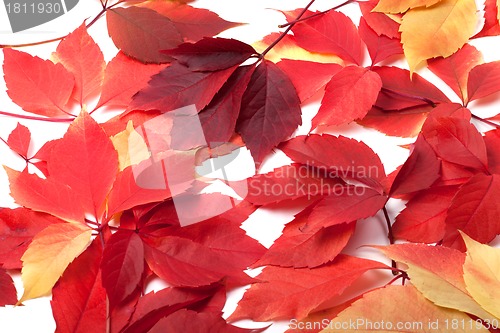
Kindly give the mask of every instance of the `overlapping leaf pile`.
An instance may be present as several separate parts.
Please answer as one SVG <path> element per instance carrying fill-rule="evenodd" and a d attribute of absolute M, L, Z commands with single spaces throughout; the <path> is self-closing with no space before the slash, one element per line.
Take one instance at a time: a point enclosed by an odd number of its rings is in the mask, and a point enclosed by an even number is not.
<path fill-rule="evenodd" d="M 120 51 L 108 64 L 84 24 L 61 40 L 49 61 L 6 47 L 3 68 L 8 96 L 34 119 L 71 123 L 65 135 L 32 152 L 30 129 L 20 124 L 3 141 L 27 163 L 24 171 L 6 168 L 12 196 L 20 208 L 0 210 L 0 305 L 12 305 L 52 293 L 52 308 L 58 332 L 259 332 L 234 326 L 230 322 L 244 318 L 260 321 L 293 319 L 289 332 L 363 331 L 367 327 L 345 328 L 343 323 L 361 318 L 364 322 L 423 323 L 415 331 L 432 332 L 438 322 L 440 332 L 494 332 L 500 319 L 500 250 L 487 246 L 500 232 L 500 128 L 497 115 L 488 120 L 475 114 L 471 102 L 500 93 L 500 61 L 484 63 L 482 55 L 468 40 L 500 34 L 500 2 L 486 0 L 482 30 L 474 0 L 347 1 L 344 5 L 359 6 L 362 15 L 358 25 L 336 8 L 316 13 L 307 8 L 282 12 L 287 21 L 285 32 L 274 32 L 252 46 L 240 41 L 213 37 L 224 30 L 239 25 L 180 1 L 135 1 L 103 2 L 109 36 Z M 186 156 L 197 156 L 197 163 L 243 146 L 249 149 L 257 167 L 280 149 L 293 163 L 247 179 L 249 194 L 232 209 L 189 226 L 181 223 L 175 204 L 176 197 L 205 188 L 206 184 L 194 176 L 195 167 L 175 171 L 193 180 L 180 190 L 167 187 L 150 188 L 139 185 L 133 168 L 157 157 L 168 158 L 168 150 L 157 152 L 146 138 L 138 136 L 147 149 L 139 161 L 131 153 L 132 138 L 144 124 L 189 105 L 194 105 L 207 145 L 190 142 L 189 132 L 183 137 Z M 394 261 L 392 266 L 342 253 L 360 223 L 371 223 L 369 218 L 382 211 L 388 219 L 386 205 L 392 199 L 405 199 L 406 206 L 389 225 L 389 246 L 377 248 Z M 367 144 L 347 137 L 325 134 L 334 127 L 354 122 L 392 136 L 415 137 L 406 162 L 388 176 L 380 159 Z M 307 203 L 268 250 L 246 234 L 239 226 L 259 207 L 274 208 L 278 202 Z M 394 272 L 395 280 L 344 303 L 349 287 L 368 271 L 381 269 Z M 292 136 L 302 122 L 301 106 L 322 99 L 308 136 Z M 235 312 L 226 320 L 221 317 L 228 290 L 250 284 Z M 417 73 L 425 65 L 458 96 L 448 96 Z M 122 114 L 99 125 L 91 115 L 118 107 Z M 21 270 L 25 293 L 18 300 L 10 271 Z M 161 291 L 144 294 L 145 287 L 155 276 L 170 285 Z M 192 204 L 208 210 L 217 194 L 199 194 Z M 158 141 L 174 140 L 175 123 L 169 127 L 164 123 Z M 404 56 L 410 70 L 389 65 Z M 262 273 L 252 279 L 245 270 L 264 266 Z M 472 121 L 485 123 L 493 128 L 482 134 Z M 384 332 L 401 331 L 386 325 Z M 366 49 L 372 62 L 363 60 Z M 312 325 L 325 320 L 328 326 Z M 403 285 L 392 284 L 402 278 Z"/>

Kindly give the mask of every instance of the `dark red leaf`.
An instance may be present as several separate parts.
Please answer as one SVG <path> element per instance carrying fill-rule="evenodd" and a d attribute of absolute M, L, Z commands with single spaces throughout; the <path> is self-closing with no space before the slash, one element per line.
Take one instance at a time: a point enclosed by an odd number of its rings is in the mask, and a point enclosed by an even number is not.
<path fill-rule="evenodd" d="M 344 60 L 361 66 L 362 60 L 362 42 L 360 38 L 356 27 L 351 20 L 345 14 L 335 11 L 329 11 L 324 14 L 298 23 L 292 28 L 298 46 L 312 52 L 335 54 Z M 288 21 L 293 21 L 302 10 L 298 9 L 291 12 L 285 12 Z M 305 17 L 316 13 L 308 11 L 305 15 Z"/>
<path fill-rule="evenodd" d="M 234 133 L 241 106 L 243 95 L 249 83 L 255 68 L 254 66 L 244 66 L 237 68 L 213 99 L 208 106 L 203 109 L 199 114 L 199 118 L 205 137 L 206 141 L 211 148 L 221 143 L 229 142 Z"/>
<path fill-rule="evenodd" d="M 365 272 L 372 269 L 385 268 L 384 264 L 369 260 L 343 255 L 339 255 L 333 262 L 313 269 L 305 268 L 298 269 L 267 266 L 258 277 L 262 282 L 253 284 L 240 301 L 236 310 L 228 319 L 233 320 L 248 318 L 257 321 L 264 321 L 287 318 L 302 318 L 306 316 L 320 305 L 339 295 Z"/>
<path fill-rule="evenodd" d="M 0 268 L 0 307 L 7 305 L 14 305 L 18 302 L 17 296 L 17 292 L 13 282 L 12 278 L 5 269 Z"/>
<path fill-rule="evenodd" d="M 182 38 L 173 22 L 168 18 L 151 9 L 142 7 L 132 6 L 125 8 L 115 8 L 109 9 L 106 13 L 108 32 L 115 45 L 126 54 L 143 62 L 162 63 L 172 59 L 166 55 L 159 52 L 162 50 L 170 49 L 175 47 L 183 42 Z"/>
<path fill-rule="evenodd" d="M 458 231 L 460 230 L 479 242 L 483 243 L 487 243 L 493 240 L 496 235 L 500 233 L 500 225 L 498 217 L 500 213 L 500 207 L 498 204 L 498 199 L 500 195 L 500 175 L 489 175 L 477 174 L 461 187 L 453 199 L 448 211 L 448 215 L 446 219 L 447 230 L 443 241 L 443 245 L 460 249 L 465 251 L 465 245 Z"/>
<path fill-rule="evenodd" d="M 366 184 L 382 192 L 384 188 L 383 184 L 386 178 L 384 168 L 378 156 L 365 144 L 361 142 L 341 136 L 337 137 L 325 134 L 321 135 L 314 134 L 307 136 L 299 136 L 283 143 L 279 148 L 295 162 L 317 168 L 323 172 L 327 172 L 332 177 L 338 177 L 344 179 L 356 180 Z"/>
<path fill-rule="evenodd" d="M 22 107 L 25 111 L 49 117 L 64 115 L 64 107 L 67 104 L 72 93 L 75 82 L 72 74 L 61 64 L 55 64 L 48 60 L 44 60 L 38 57 L 34 57 L 26 53 L 7 48 L 3 50 L 4 56 L 3 71 L 7 88 L 7 92 L 12 101 Z"/>
<path fill-rule="evenodd" d="M 188 5 L 181 5 L 166 1 L 150 1 L 145 4 L 145 6 L 154 10 L 171 20 L 177 30 L 184 40 L 184 41 L 195 42 L 202 39 L 204 37 L 212 37 L 227 29 L 239 26 L 240 23 L 229 22 L 221 18 L 215 13 L 206 9 L 193 7 Z"/>
<path fill-rule="evenodd" d="M 163 53 L 172 57 L 192 71 L 213 71 L 226 69 L 242 63 L 251 56 L 257 53 L 252 46 L 234 39 L 214 38 L 204 38 L 194 44 L 186 43 L 180 45 L 174 49 L 161 51 Z"/>
<path fill-rule="evenodd" d="M 73 97 L 82 105 L 90 98 L 95 97 L 100 93 L 104 75 L 104 70 L 106 65 L 103 54 L 99 47 L 88 33 L 85 24 L 82 25 L 62 40 L 58 46 L 55 53 L 53 53 L 53 57 L 57 62 L 62 63 L 67 70 L 72 73 L 75 79 L 75 85 L 73 93 Z"/>
<path fill-rule="evenodd" d="M 330 81 L 332 77 L 342 69 L 341 65 L 333 63 L 323 63 L 301 60 L 282 59 L 277 65 L 282 71 L 286 73 L 292 82 L 302 103 L 311 97 L 319 91 Z"/>
<path fill-rule="evenodd" d="M 175 63 L 155 75 L 149 80 L 148 86 L 140 91 L 134 96 L 132 101 L 127 110 L 129 112 L 133 110 L 158 110 L 164 112 L 171 111 L 194 104 L 199 111 L 205 108 L 235 70 L 236 66 L 224 70 L 213 72 L 192 72 L 186 67 L 177 63 Z"/>
<path fill-rule="evenodd" d="M 480 170 L 487 170 L 487 156 L 485 144 L 482 136 L 475 127 L 467 120 L 454 117 L 429 117 L 422 128 L 422 133 L 425 139 L 441 159 L 464 166 L 474 168 Z"/>
<path fill-rule="evenodd" d="M 110 190 L 118 171 L 118 155 L 110 139 L 103 130 L 87 112 L 83 111 L 71 124 L 64 137 L 53 146 L 48 164 L 50 179 L 68 186 L 81 197 L 80 201 L 86 213 L 92 213 L 97 219 L 104 210 L 105 198 Z M 79 152 L 68 157 L 68 152 Z"/>
<path fill-rule="evenodd" d="M 315 230 L 306 227 L 310 220 L 311 208 L 306 208 L 305 210 L 296 215 L 294 220 L 286 225 L 281 236 L 277 239 L 269 249 L 258 262 L 253 265 L 255 267 L 266 265 L 300 268 L 306 267 L 313 268 L 324 264 L 334 259 L 346 245 L 353 234 L 355 229 L 356 223 L 346 223 Z"/>
<path fill-rule="evenodd" d="M 251 153 L 254 159 L 257 163 L 261 162 L 274 147 L 291 135 L 296 128 L 302 123 L 301 114 L 300 101 L 293 85 L 288 77 L 273 63 L 267 60 L 263 60 L 257 67 L 253 74 L 243 98 L 240 114 L 237 125 L 237 132 L 240 133 L 244 141 Z"/>
<path fill-rule="evenodd" d="M 105 290 L 102 285 L 100 266 L 102 254 L 102 249 L 101 240 L 98 236 L 86 250 L 70 264 L 59 281 L 53 289 L 51 305 L 54 318 L 56 322 L 56 333 L 83 333 L 93 331 L 98 332 L 102 332 L 106 331 L 107 325 L 107 317 L 106 294 Z"/>
<path fill-rule="evenodd" d="M 390 192 L 390 196 L 396 196 L 402 194 L 406 194 L 419 191 L 429 187 L 440 177 L 440 172 L 441 164 L 434 151 L 423 135 L 419 135 L 413 147 L 410 155 L 398 173 L 393 182 Z"/>
<path fill-rule="evenodd" d="M 353 66 L 349 66 L 344 68 L 334 76 L 326 86 L 325 94 L 321 102 L 321 106 L 317 114 L 312 121 L 312 127 L 338 125 L 345 124 L 364 117 L 375 102 L 382 86 L 381 78 L 376 73 L 362 67 Z"/>
<path fill-rule="evenodd" d="M 200 313 L 190 310 L 182 309 L 160 320 L 149 332 L 152 333 L 177 332 L 192 332 L 215 333 L 256 333 L 261 332 L 266 328 L 260 329 L 250 329 L 237 327 L 229 324 L 220 316 L 212 313 Z"/>
<path fill-rule="evenodd" d="M 445 222 L 448 209 L 457 190 L 454 185 L 449 187 L 437 187 L 422 191 L 413 197 L 406 203 L 406 207 L 396 218 L 393 228 L 393 233 L 396 238 L 418 243 L 436 243 L 443 239 L 445 232 Z"/>
<path fill-rule="evenodd" d="M 25 208 L 18 208 L 14 209 L 2 208 L 0 212 L 0 267 L 7 269 L 20 269 L 22 266 L 21 258 L 33 238 L 36 234 L 50 225 L 56 223 L 63 223 L 64 221 L 50 215 L 33 211 Z"/>
<path fill-rule="evenodd" d="M 366 15 L 365 18 L 360 18 L 359 29 L 359 33 L 361 37 L 365 43 L 368 49 L 372 62 L 372 64 L 376 64 L 385 60 L 395 55 L 403 55 L 403 50 L 400 39 L 396 38 L 391 38 L 385 35 L 378 35 L 368 24 L 365 19 Z M 380 13 L 371 13 L 374 14 L 382 14 Z"/>
<path fill-rule="evenodd" d="M 468 93 L 469 101 L 472 101 L 478 99 L 483 98 L 492 94 L 500 92 L 500 61 L 493 62 L 482 64 L 475 67 L 470 71 L 467 84 L 467 89 Z"/>
<path fill-rule="evenodd" d="M 133 95 L 146 86 L 152 76 L 159 73 L 166 65 L 149 64 L 145 64 L 126 56 L 123 52 L 119 52 L 107 65 L 104 75 L 104 80 L 102 88 L 102 92 L 96 109 L 104 105 L 111 106 L 128 107 L 132 99 Z M 135 126 L 140 125 L 134 122 Z"/>
<path fill-rule="evenodd" d="M 112 308 L 121 302 L 128 296 L 133 293 L 141 281 L 144 270 L 144 247 L 141 239 L 135 232 L 126 230 L 120 230 L 110 237 L 105 246 L 101 265 L 103 286 L 106 290 Z"/>
<path fill-rule="evenodd" d="M 428 60 L 428 66 L 430 70 L 444 81 L 461 99 L 463 103 L 467 103 L 468 99 L 467 92 L 467 85 L 469 73 L 475 66 L 483 62 L 482 53 L 473 46 L 465 44 L 462 48 L 452 55 L 446 58 L 441 57 Z"/>
<path fill-rule="evenodd" d="M 12 150 L 24 158 L 28 158 L 28 154 L 29 148 L 31 141 L 31 133 L 29 129 L 25 126 L 19 123 L 18 123 L 15 129 L 12 131 L 7 140 L 7 143 Z"/>
<path fill-rule="evenodd" d="M 386 36 L 392 39 L 401 39 L 401 34 L 399 31 L 399 24 L 394 20 L 388 16 L 384 13 L 375 12 L 371 11 L 374 9 L 378 2 L 377 0 L 371 0 L 367 1 L 357 2 L 361 10 L 363 19 L 372 30 L 379 36 Z"/>

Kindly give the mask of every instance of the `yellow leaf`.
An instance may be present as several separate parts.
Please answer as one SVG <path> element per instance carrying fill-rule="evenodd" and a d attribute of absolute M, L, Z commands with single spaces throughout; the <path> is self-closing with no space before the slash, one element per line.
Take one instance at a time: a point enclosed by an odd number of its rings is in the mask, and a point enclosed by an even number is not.
<path fill-rule="evenodd" d="M 464 279 L 467 289 L 473 298 L 486 310 L 498 318 L 500 318 L 500 249 L 491 247 L 487 245 L 479 243 L 462 233 L 467 249 L 467 253 L 464 265 Z"/>
<path fill-rule="evenodd" d="M 453 309 L 472 314 L 484 319 L 492 319 L 491 314 L 482 309 L 472 297 L 467 290 L 463 277 L 463 264 L 465 260 L 465 254 L 457 250 L 451 248 L 423 245 L 425 244 L 398 244 L 394 245 L 381 247 L 376 247 L 389 257 L 408 266 L 407 272 L 413 285 L 428 299 L 439 306 Z"/>
<path fill-rule="evenodd" d="M 327 326 L 321 333 L 350 333 L 369 332 L 386 333 L 393 332 L 452 333 L 488 332 L 488 330 L 464 313 L 455 310 L 439 307 L 426 299 L 412 285 L 401 286 L 389 285 L 383 288 L 367 293 L 360 299 L 352 303 L 350 307 L 343 311 L 335 318 Z"/>
<path fill-rule="evenodd" d="M 137 164 L 149 158 L 150 156 L 147 146 L 142 137 L 138 134 L 133 125 L 133 121 L 129 121 L 125 130 L 117 134 L 111 138 L 113 144 L 118 153 L 119 161 L 119 166 L 120 172 L 129 166 Z"/>
<path fill-rule="evenodd" d="M 435 5 L 428 8 L 423 7 L 411 9 L 404 15 L 400 29 L 403 35 L 401 39 L 405 54 L 412 74 L 415 69 L 422 61 L 439 56 L 448 57 L 464 45 L 475 32 L 477 17 L 475 0 L 443 0 Z"/>
<path fill-rule="evenodd" d="M 377 12 L 392 13 L 403 13 L 410 9 L 418 7 L 428 7 L 433 5 L 437 3 L 442 0 L 402 0 L 398 1 L 392 0 L 380 0 L 373 10 Z"/>
<path fill-rule="evenodd" d="M 18 304 L 27 300 L 47 295 L 71 262 L 86 249 L 90 243 L 92 231 L 90 228 L 82 224 L 64 223 L 51 225 L 46 228 L 36 235 L 24 254 L 21 258 L 23 262 L 22 275 L 22 279 L 24 286 L 24 293 Z"/>

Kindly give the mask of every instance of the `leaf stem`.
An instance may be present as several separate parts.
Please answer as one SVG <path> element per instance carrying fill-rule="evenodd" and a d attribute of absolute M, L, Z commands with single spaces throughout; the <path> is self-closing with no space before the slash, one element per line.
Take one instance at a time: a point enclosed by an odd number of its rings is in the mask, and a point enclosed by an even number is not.
<path fill-rule="evenodd" d="M 288 33 L 293 27 L 294 26 L 296 22 L 291 22 L 287 29 L 272 43 L 260 54 L 260 58 L 263 59 L 265 55 L 281 41 Z M 316 0 L 311 0 L 305 8 L 300 12 L 295 21 L 299 20 L 306 12 L 315 1 Z"/>
<path fill-rule="evenodd" d="M 411 99 L 422 101 L 433 107 L 433 108 L 437 106 L 433 101 L 425 97 L 420 96 L 412 95 L 407 94 L 396 91 L 393 90 L 388 88 L 382 87 L 381 91 L 387 93 L 392 94 Z"/>
<path fill-rule="evenodd" d="M 3 111 L 0 111 L 0 115 L 21 119 L 33 120 L 51 122 L 71 122 L 75 119 L 73 118 L 53 118 L 41 117 L 26 115 L 21 115 Z"/>
<path fill-rule="evenodd" d="M 472 114 L 472 118 L 482 122 L 498 129 L 500 129 L 500 125 L 495 123 L 491 121 L 480 117 L 476 115 Z"/>
<path fill-rule="evenodd" d="M 292 21 L 278 26 L 280 28 L 284 28 L 293 24 L 294 24 L 305 21 L 310 19 L 327 13 L 333 10 L 336 10 L 342 7 L 351 3 L 358 2 L 358 0 L 348 0 L 343 3 L 327 10 L 326 11 L 318 12 L 306 17 L 300 18 L 298 18 Z"/>
<path fill-rule="evenodd" d="M 388 236 L 389 242 L 391 245 L 394 244 L 395 241 L 392 229 L 392 226 L 390 218 L 386 207 L 384 205 L 383 210 L 384 216 L 386 221 L 388 232 Z M 395 260 L 392 260 L 391 263 L 391 267 L 395 269 L 398 269 Z M 397 271 L 393 271 L 393 275 L 397 275 L 398 274 Z"/>

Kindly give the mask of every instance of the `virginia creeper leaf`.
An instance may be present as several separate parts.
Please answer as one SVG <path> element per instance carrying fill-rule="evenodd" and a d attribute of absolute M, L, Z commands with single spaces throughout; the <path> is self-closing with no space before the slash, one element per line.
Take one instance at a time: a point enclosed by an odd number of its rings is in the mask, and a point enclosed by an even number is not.
<path fill-rule="evenodd" d="M 473 37 L 476 38 L 490 36 L 495 36 L 500 35 L 500 4 L 498 0 L 485 0 L 484 15 L 484 21 L 485 19 L 484 25 L 479 33 L 478 33 Z"/>
<path fill-rule="evenodd" d="M 50 293 L 54 285 L 66 269 L 68 265 L 89 246 L 92 230 L 87 225 L 68 223 L 61 224 L 53 224 L 44 229 L 35 236 L 22 257 L 23 264 L 22 273 L 22 279 L 24 287 L 24 293 L 18 304 L 30 299 L 44 296 Z"/>
<path fill-rule="evenodd" d="M 106 290 L 110 302 L 110 306 L 113 307 L 119 303 L 132 293 L 137 287 L 141 280 L 144 270 L 144 247 L 141 239 L 135 232 L 126 230 L 120 230 L 111 236 L 104 248 L 101 266 L 102 274 L 102 282 L 103 286 Z"/>
<path fill-rule="evenodd" d="M 106 292 L 102 285 L 100 266 L 102 254 L 102 248 L 101 241 L 98 236 L 87 249 L 70 264 L 57 284 L 53 288 L 51 304 L 53 314 L 56 321 L 56 333 L 63 333 L 68 332 L 75 333 L 82 333 L 91 331 L 102 332 L 106 331 L 107 321 Z"/>
<path fill-rule="evenodd" d="M 401 40 L 401 34 L 399 31 L 399 23 L 395 19 L 390 17 L 384 13 L 381 13 L 373 11 L 374 7 L 378 4 L 378 0 L 368 0 L 370 1 L 357 2 L 360 8 L 362 13 L 363 21 L 366 21 L 367 25 L 379 36 L 385 36 L 389 38 L 394 39 Z"/>
<path fill-rule="evenodd" d="M 18 123 L 16 127 L 10 134 L 7 140 L 7 144 L 8 144 L 11 150 L 12 150 L 24 158 L 28 158 L 28 154 L 29 148 L 31 141 L 31 133 L 29 129 L 25 126 L 19 123 Z"/>
<path fill-rule="evenodd" d="M 185 43 L 180 45 L 174 49 L 161 51 L 163 53 L 169 55 L 188 68 L 192 71 L 213 71 L 226 69 L 242 63 L 257 52 L 249 45 L 234 39 L 214 38 L 205 38 L 193 44 Z"/>
<path fill-rule="evenodd" d="M 55 52 L 52 56 L 55 62 L 63 64 L 66 69 L 73 74 L 75 81 L 75 85 L 73 95 L 78 102 L 82 105 L 90 98 L 98 95 L 101 89 L 106 64 L 104 60 L 104 56 L 99 47 L 88 33 L 85 24 L 82 25 L 60 42 Z"/>
<path fill-rule="evenodd" d="M 480 99 L 500 91 L 500 86 L 499 82 L 500 78 L 500 61 L 492 62 L 478 65 L 470 71 L 467 84 L 467 88 L 469 97 L 469 101 Z"/>
<path fill-rule="evenodd" d="M 151 9 L 134 6 L 124 8 L 114 8 L 107 10 L 106 16 L 107 22 L 108 32 L 115 45 L 124 53 L 140 61 L 148 63 L 160 63 L 169 61 L 171 58 L 159 52 L 162 50 L 170 49 L 175 47 L 183 42 L 182 38 L 175 26 L 168 18 Z"/>
<path fill-rule="evenodd" d="M 382 85 L 381 79 L 376 73 L 364 68 L 355 66 L 348 66 L 339 71 L 330 81 L 326 86 L 325 94 L 321 102 L 321 106 L 317 114 L 312 121 L 312 127 L 315 128 L 319 126 L 340 125 L 362 118 L 366 115 L 376 101 Z"/>
<path fill-rule="evenodd" d="M 0 307 L 7 305 L 15 305 L 17 302 L 17 293 L 12 278 L 4 268 L 0 268 Z"/>
<path fill-rule="evenodd" d="M 390 38 L 384 35 L 378 35 L 368 24 L 364 18 L 361 18 L 359 25 L 359 33 L 367 47 L 372 61 L 372 64 L 376 64 L 389 58 L 395 55 L 403 54 L 403 51 L 400 40 L 396 38 Z"/>
<path fill-rule="evenodd" d="M 476 10 L 476 5 L 474 0 L 442 0 L 433 6 L 426 8 L 419 8 L 411 9 L 404 15 L 400 29 L 402 36 L 401 38 L 405 55 L 412 74 L 421 62 L 430 58 L 439 57 L 447 57 L 451 55 L 464 45 L 468 40 L 474 34 L 477 22 Z M 422 22 L 427 22 L 423 26 Z"/>
<path fill-rule="evenodd" d="M 294 130 L 302 123 L 301 116 L 300 102 L 294 87 L 290 80 L 275 64 L 267 60 L 263 60 L 257 67 L 252 75 L 247 89 L 243 97 L 241 109 L 236 129 L 241 135 L 256 162 L 259 163 L 266 157 L 271 150 L 293 133 Z"/>
<path fill-rule="evenodd" d="M 4 49 L 4 58 L 3 71 L 7 88 L 7 92 L 12 101 L 22 107 L 25 111 L 49 117 L 61 115 L 65 114 L 64 107 L 67 104 L 72 93 L 75 82 L 73 75 L 61 64 L 55 64 L 48 60 L 44 60 L 38 57 L 34 57 L 26 53 L 11 49 Z"/>
<path fill-rule="evenodd" d="M 263 282 L 253 284 L 243 297 L 235 311 L 228 319 L 233 320 L 245 318 L 250 318 L 256 321 L 266 321 L 279 318 L 303 318 L 321 304 L 343 293 L 343 291 L 368 270 L 387 267 L 384 264 L 369 260 L 343 255 L 339 255 L 333 262 L 313 269 L 305 268 L 298 269 L 267 266 L 257 278 Z"/>
<path fill-rule="evenodd" d="M 500 130 L 493 130 L 485 133 L 484 138 L 485 144 L 487 149 L 488 161 L 488 170 L 492 173 L 500 174 L 500 151 L 496 148 L 500 146 Z"/>

